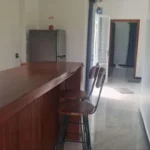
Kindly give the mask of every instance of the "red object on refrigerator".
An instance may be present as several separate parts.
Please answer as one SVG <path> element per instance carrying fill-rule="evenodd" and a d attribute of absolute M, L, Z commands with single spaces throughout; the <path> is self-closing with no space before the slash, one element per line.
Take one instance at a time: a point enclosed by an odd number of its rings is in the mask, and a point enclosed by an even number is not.
<path fill-rule="evenodd" d="M 50 25 L 49 26 L 49 30 L 54 30 L 54 26 L 52 24 Z M 55 19 L 53 18 L 55 17 L 51 16 L 48 18 L 52 21 Z"/>
<path fill-rule="evenodd" d="M 49 30 L 54 30 L 54 26 L 53 25 L 49 25 Z"/>

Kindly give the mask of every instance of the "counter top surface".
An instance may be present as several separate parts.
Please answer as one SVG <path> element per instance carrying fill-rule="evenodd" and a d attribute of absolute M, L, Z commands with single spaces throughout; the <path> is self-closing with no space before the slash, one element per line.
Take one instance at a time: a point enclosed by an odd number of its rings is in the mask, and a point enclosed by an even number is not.
<path fill-rule="evenodd" d="M 59 84 L 61 82 L 66 79 L 78 69 L 82 67 L 82 63 L 63 63 L 57 62 L 59 63 L 53 62 L 45 62 L 43 63 L 35 63 L 29 64 L 19 67 L 3 71 L 0 71 L 0 109 L 9 104 L 28 95 L 30 93 L 35 92 L 35 90 L 49 83 L 50 84 L 46 87 L 50 86 L 48 90 L 53 88 Z"/>

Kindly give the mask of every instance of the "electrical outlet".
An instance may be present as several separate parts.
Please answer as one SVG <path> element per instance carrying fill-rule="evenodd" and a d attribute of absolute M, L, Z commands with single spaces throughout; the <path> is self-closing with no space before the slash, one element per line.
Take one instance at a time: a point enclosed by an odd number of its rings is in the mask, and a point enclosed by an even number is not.
<path fill-rule="evenodd" d="M 15 55 L 16 60 L 18 57 L 19 59 L 19 54 L 17 52 Z"/>

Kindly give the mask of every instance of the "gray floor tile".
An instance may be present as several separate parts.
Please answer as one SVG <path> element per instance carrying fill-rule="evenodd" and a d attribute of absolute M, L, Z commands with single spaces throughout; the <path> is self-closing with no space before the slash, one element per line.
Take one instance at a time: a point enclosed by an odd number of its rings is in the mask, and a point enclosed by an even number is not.
<path fill-rule="evenodd" d="M 140 90 L 140 84 L 133 83 L 129 83 L 124 79 L 125 77 L 125 70 L 121 69 L 121 73 L 120 70 L 116 70 L 119 71 L 113 74 L 115 75 L 111 77 L 108 84 L 106 84 L 103 90 L 102 96 L 98 109 L 96 113 L 90 117 L 91 136 L 92 146 L 92 150 L 148 150 L 148 146 L 147 140 L 143 126 L 139 110 Z M 65 150 L 82 150 L 82 148 L 81 144 L 69 143 L 68 142 L 65 146 Z M 114 90 L 112 89 L 120 87 L 118 88 L 125 88 L 130 89 L 135 92 L 133 93 L 135 94 L 124 94 L 118 93 Z"/>

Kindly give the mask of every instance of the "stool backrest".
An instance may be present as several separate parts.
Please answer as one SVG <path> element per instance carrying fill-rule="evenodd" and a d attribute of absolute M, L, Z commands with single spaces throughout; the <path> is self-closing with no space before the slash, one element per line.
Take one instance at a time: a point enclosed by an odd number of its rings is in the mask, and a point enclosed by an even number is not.
<path fill-rule="evenodd" d="M 95 88 L 99 89 L 97 90 L 99 91 L 95 94 L 97 95 L 94 95 L 96 99 L 95 109 L 93 113 L 96 111 L 100 100 L 101 94 L 105 80 L 106 76 L 106 72 L 105 68 L 100 68 L 99 70 L 97 79 L 95 83 Z"/>
<path fill-rule="evenodd" d="M 99 63 L 97 63 L 96 66 L 92 67 L 90 70 L 89 75 L 89 79 L 93 79 L 92 85 L 88 96 L 89 97 L 92 95 L 96 81 L 96 80 L 98 76 L 99 68 L 100 70 Z"/>

